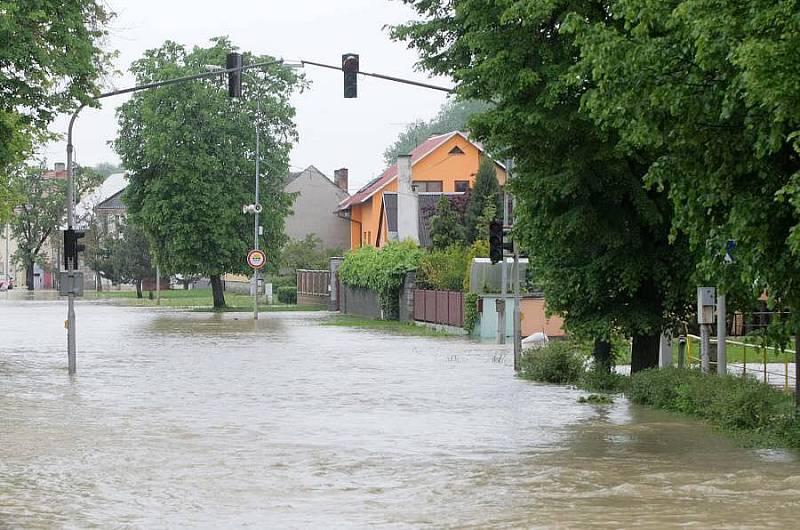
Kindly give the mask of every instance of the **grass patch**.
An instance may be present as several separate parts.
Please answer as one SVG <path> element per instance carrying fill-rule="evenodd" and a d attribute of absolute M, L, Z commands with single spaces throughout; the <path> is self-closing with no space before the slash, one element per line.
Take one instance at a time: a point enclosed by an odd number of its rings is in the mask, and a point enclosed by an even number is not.
<path fill-rule="evenodd" d="M 703 375 L 697 370 L 683 370 L 675 368 L 645 370 L 633 375 L 626 393 L 627 397 L 635 403 L 698 417 L 706 420 L 746 445 L 766 447 L 781 447 L 800 448 L 800 420 L 794 415 L 794 397 L 771 386 L 752 379 L 734 376 Z"/>
<path fill-rule="evenodd" d="M 202 312 L 240 312 L 253 311 L 253 299 L 251 295 L 229 292 L 225 293 L 226 307 L 217 309 L 213 308 L 213 298 L 211 288 L 204 289 L 176 290 L 167 290 L 161 291 L 160 307 L 169 307 Z M 142 299 L 136 298 L 136 291 L 102 291 L 93 296 L 89 293 L 84 299 L 105 300 L 113 301 L 131 306 L 156 307 L 155 292 L 153 299 L 149 299 L 148 292 L 144 292 Z M 259 312 L 302 311 L 316 311 L 325 310 L 325 306 L 273 304 L 268 306 L 260 301 Z"/>
<path fill-rule="evenodd" d="M 323 322 L 323 325 L 329 326 L 352 327 L 387 332 L 400 335 L 442 337 L 451 337 L 454 335 L 442 330 L 438 330 L 424 326 L 417 325 L 413 323 L 394 321 L 372 319 L 350 315 L 334 315 Z"/>

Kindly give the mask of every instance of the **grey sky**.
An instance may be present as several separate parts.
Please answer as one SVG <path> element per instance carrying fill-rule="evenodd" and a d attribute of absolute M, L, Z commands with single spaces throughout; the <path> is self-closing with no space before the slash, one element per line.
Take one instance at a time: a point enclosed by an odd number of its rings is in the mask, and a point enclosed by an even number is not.
<path fill-rule="evenodd" d="M 205 45 L 212 36 L 227 35 L 242 49 L 292 59 L 305 59 L 338 65 L 342 52 L 360 53 L 361 69 L 429 82 L 426 75 L 413 69 L 417 56 L 402 43 L 392 42 L 383 26 L 403 22 L 413 17 L 412 11 L 397 0 L 255 0 L 221 2 L 217 0 L 108 0 L 117 17 L 111 28 L 109 47 L 121 52 L 114 65 L 123 73 L 112 80 L 114 88 L 130 86 L 133 81 L 126 68 L 146 50 L 158 46 L 169 39 L 188 46 Z M 346 100 L 342 96 L 342 73 L 307 66 L 304 71 L 311 84 L 310 89 L 294 98 L 300 139 L 293 149 L 291 163 L 294 169 L 314 165 L 330 177 L 336 167 L 350 168 L 350 188 L 353 192 L 383 169 L 382 152 L 409 121 L 431 118 L 446 99 L 446 93 L 359 77 L 359 98 Z M 75 152 L 78 163 L 92 165 L 101 162 L 118 162 L 118 157 L 107 144 L 116 134 L 115 109 L 127 96 L 105 100 L 101 110 L 83 110 L 75 125 Z M 50 164 L 65 159 L 64 142 L 57 142 L 42 149 Z M 67 119 L 63 117 L 54 123 L 53 131 L 66 133 Z M 450 86 L 448 79 L 432 79 L 435 84 Z"/>

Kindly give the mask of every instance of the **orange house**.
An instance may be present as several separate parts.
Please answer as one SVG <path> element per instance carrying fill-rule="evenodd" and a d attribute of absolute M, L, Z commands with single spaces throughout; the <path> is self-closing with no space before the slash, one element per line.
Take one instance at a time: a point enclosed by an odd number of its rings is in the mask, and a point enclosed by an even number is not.
<path fill-rule="evenodd" d="M 481 159 L 484 153 L 481 145 L 472 141 L 462 132 L 455 131 L 445 134 L 433 136 L 414 149 L 410 155 L 402 156 L 380 176 L 340 203 L 338 210 L 339 215 L 351 221 L 351 248 L 355 249 L 363 245 L 382 246 L 393 240 L 413 239 L 419 243 L 426 238 L 427 228 L 420 212 L 434 204 L 442 194 L 461 194 L 473 187 Z M 498 181 L 501 186 L 505 183 L 506 173 L 503 165 L 495 163 Z"/>

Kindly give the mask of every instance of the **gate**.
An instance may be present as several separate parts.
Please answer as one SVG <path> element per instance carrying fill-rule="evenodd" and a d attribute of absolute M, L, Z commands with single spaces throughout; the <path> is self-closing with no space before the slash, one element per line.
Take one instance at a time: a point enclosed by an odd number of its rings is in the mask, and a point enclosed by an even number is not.
<path fill-rule="evenodd" d="M 443 291 L 419 289 L 414 289 L 414 320 L 457 327 L 463 327 L 464 320 L 463 301 L 463 293 L 458 291 Z"/>

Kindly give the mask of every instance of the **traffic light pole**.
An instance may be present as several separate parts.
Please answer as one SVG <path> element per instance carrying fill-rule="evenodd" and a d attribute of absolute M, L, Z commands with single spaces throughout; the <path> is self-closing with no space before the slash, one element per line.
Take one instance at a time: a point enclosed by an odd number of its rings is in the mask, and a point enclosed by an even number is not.
<path fill-rule="evenodd" d="M 74 282 L 71 276 L 77 268 L 78 264 L 71 259 L 67 259 L 66 267 L 69 286 L 68 296 L 67 333 L 68 373 L 73 376 L 76 372 L 76 323 L 74 305 L 75 299 L 74 286 Z M 66 199 L 67 219 L 67 229 L 73 229 L 74 207 L 74 188 L 73 165 L 73 154 L 74 148 L 72 140 L 74 123 L 79 113 L 84 107 L 82 104 L 73 114 L 69 122 L 67 138 L 67 195 Z"/>
<path fill-rule="evenodd" d="M 239 67 L 223 69 L 195 74 L 136 86 L 118 90 L 102 93 L 95 98 L 97 100 L 124 94 L 216 76 L 242 70 L 265 67 L 277 64 L 283 64 L 283 58 Z M 66 200 L 67 220 L 67 228 L 72 230 L 74 219 L 74 195 L 73 128 L 78 115 L 87 105 L 83 104 L 76 109 L 69 122 L 67 136 L 67 196 Z M 75 299 L 74 282 L 71 277 L 68 295 L 67 332 L 68 373 L 71 375 L 76 373 L 76 320 L 74 306 Z M 78 263 L 67 259 L 67 272 L 68 278 L 76 271 Z"/>

